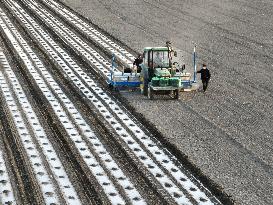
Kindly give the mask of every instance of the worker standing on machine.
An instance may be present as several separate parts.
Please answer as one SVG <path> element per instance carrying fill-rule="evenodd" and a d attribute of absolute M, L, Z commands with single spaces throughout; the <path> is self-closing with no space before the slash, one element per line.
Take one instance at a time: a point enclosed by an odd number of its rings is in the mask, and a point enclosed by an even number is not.
<path fill-rule="evenodd" d="M 203 92 L 205 92 L 208 86 L 209 81 L 211 76 L 209 69 L 208 70 L 206 64 L 203 64 L 202 69 L 196 72 L 201 74 L 201 78 L 203 86 Z"/>
<path fill-rule="evenodd" d="M 133 65 L 137 67 L 137 73 L 140 73 L 141 72 L 141 68 L 140 64 L 144 63 L 143 62 L 142 56 L 140 53 L 133 63 Z"/>
<path fill-rule="evenodd" d="M 171 41 L 167 41 L 166 44 L 167 49 L 168 47 L 169 52 L 169 56 L 170 64 L 172 64 L 172 60 L 173 56 L 177 57 L 177 53 L 173 48 L 171 44 L 172 44 Z"/>

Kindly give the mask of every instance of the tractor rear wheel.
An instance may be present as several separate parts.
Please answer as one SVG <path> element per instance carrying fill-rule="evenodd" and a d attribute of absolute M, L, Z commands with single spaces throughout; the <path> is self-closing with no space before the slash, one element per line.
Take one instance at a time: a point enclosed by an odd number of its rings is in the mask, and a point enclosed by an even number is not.
<path fill-rule="evenodd" d="M 144 85 L 143 89 L 143 93 L 146 97 L 148 94 L 148 90 L 149 86 L 148 85 Z"/>
<path fill-rule="evenodd" d="M 149 99 L 153 99 L 154 97 L 154 92 L 152 88 L 150 87 L 148 87 L 148 97 Z"/>
<path fill-rule="evenodd" d="M 174 99 L 179 99 L 179 89 L 177 89 L 173 91 L 174 93 Z"/>

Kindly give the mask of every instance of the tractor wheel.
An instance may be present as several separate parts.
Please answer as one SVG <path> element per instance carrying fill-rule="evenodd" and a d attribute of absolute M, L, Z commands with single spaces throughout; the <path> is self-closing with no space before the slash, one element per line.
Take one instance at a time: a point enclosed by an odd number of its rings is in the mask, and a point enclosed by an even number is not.
<path fill-rule="evenodd" d="M 168 95 L 172 95 L 172 91 L 165 91 L 165 94 Z"/>
<path fill-rule="evenodd" d="M 148 94 L 148 88 L 149 86 L 148 85 L 144 85 L 143 93 L 146 97 Z"/>
<path fill-rule="evenodd" d="M 174 99 L 179 99 L 179 89 L 173 91 L 174 93 Z"/>
<path fill-rule="evenodd" d="M 140 90 L 142 95 L 144 95 L 144 86 L 142 85 L 140 85 Z"/>
<path fill-rule="evenodd" d="M 153 89 L 150 87 L 148 87 L 148 97 L 149 99 L 153 99 L 154 98 L 153 94 L 154 96 Z"/>
<path fill-rule="evenodd" d="M 108 88 L 112 91 L 114 87 L 110 82 L 108 85 Z"/>

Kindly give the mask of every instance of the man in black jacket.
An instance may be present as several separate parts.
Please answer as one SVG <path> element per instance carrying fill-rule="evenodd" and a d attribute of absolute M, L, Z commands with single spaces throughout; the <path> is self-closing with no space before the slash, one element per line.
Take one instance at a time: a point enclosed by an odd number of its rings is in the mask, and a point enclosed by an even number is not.
<path fill-rule="evenodd" d="M 205 64 L 203 64 L 202 69 L 198 71 L 197 72 L 197 73 L 201 73 L 201 78 L 203 86 L 203 91 L 205 92 L 207 88 L 210 78 L 211 77 L 209 69 L 208 70 Z"/>
<path fill-rule="evenodd" d="M 140 53 L 133 63 L 133 65 L 137 67 L 137 73 L 140 73 L 141 72 L 141 68 L 140 65 L 143 61 L 141 54 Z"/>

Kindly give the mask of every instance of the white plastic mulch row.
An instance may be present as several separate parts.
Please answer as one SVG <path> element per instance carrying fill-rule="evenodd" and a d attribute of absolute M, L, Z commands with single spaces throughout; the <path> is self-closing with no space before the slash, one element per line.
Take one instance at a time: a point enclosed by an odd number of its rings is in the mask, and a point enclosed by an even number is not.
<path fill-rule="evenodd" d="M 160 182 L 165 188 L 176 200 L 181 201 L 183 194 L 179 189 L 179 187 L 183 187 L 183 189 L 187 190 L 192 197 L 200 204 L 210 204 L 212 203 L 208 197 L 193 183 L 190 180 L 171 160 L 169 156 L 165 154 L 163 150 L 156 146 L 154 142 L 148 137 L 144 133 L 128 116 L 111 98 L 104 93 L 102 89 L 97 86 L 76 64 L 72 59 L 69 59 L 68 62 L 73 67 L 74 71 L 80 78 L 74 75 L 73 71 L 69 69 L 64 69 L 64 71 L 73 81 L 79 88 L 87 98 L 89 98 L 98 109 L 108 122 L 112 124 L 114 128 L 116 128 L 118 134 L 128 145 L 139 158 L 143 163 Z M 153 165 L 145 160 L 150 158 L 145 152 L 138 144 L 132 136 L 128 133 L 126 131 L 118 121 L 112 116 L 110 112 L 114 112 L 118 117 L 122 121 L 126 124 L 128 128 L 132 131 L 137 139 L 141 141 L 146 148 L 149 149 L 154 158 L 150 160 L 152 161 L 157 160 Z M 104 101 L 110 106 L 111 110 L 107 110 L 107 108 L 103 106 L 101 101 L 97 99 L 94 99 L 93 93 L 89 91 L 91 87 L 92 91 L 101 96 Z M 178 187 L 174 184 L 172 182 L 163 172 L 167 170 L 169 171 L 168 175 L 170 175 L 176 179 L 176 184 L 178 184 Z M 55 42 L 51 38 L 46 37 L 49 43 L 56 48 Z M 165 169 L 162 171 L 156 164 L 160 163 Z M 87 88 L 82 81 L 86 82 L 90 86 Z M 161 176 L 166 176 L 168 180 L 166 180 Z M 37 29 L 40 30 L 41 28 Z"/>
<path fill-rule="evenodd" d="M 13 119 L 14 125 L 17 129 L 16 131 L 20 137 L 21 142 L 26 152 L 31 165 L 33 169 L 34 174 L 40 187 L 46 204 L 50 204 L 53 203 L 58 204 L 59 200 L 51 178 L 50 177 L 43 162 L 39 152 L 32 138 L 29 130 L 23 118 L 22 113 L 16 102 L 16 101 L 12 94 L 12 90 L 2 72 L 0 72 L 0 82 L 1 80 L 0 88 L 3 94 L 4 99 L 10 114 L 10 117 Z M 5 25 L 1 17 L 0 19 L 0 24 L 3 29 L 6 29 Z M 9 64 L 4 64 L 4 70 L 8 65 Z M 1 15 L 3 10 L 0 9 Z M 19 100 L 25 100 L 24 98 Z M 16 79 L 11 79 L 13 81 L 14 80 Z"/>
<path fill-rule="evenodd" d="M 3 154 L 2 150 L 0 148 L 0 204 L 16 204 L 16 200 L 14 196 L 13 189 L 11 185 L 10 177 L 8 173 L 7 168 L 5 163 L 6 161 Z M 8 65 L 4 53 L 0 50 L 0 72 L 5 68 L 3 67 Z M 3 83 L 5 82 L 1 82 L 1 84 Z"/>
<path fill-rule="evenodd" d="M 2 205 L 9 204 L 16 204 L 16 200 L 14 196 L 13 190 L 11 184 L 10 177 L 9 177 L 2 151 L 0 149 L 0 204 L 4 204 Z"/>
<path fill-rule="evenodd" d="M 87 98 L 91 99 L 93 103 L 99 110 L 108 122 L 112 124 L 116 128 L 117 132 L 120 136 L 124 136 L 128 137 L 129 135 L 119 122 L 115 119 L 111 115 L 98 99 L 92 99 L 94 97 L 90 91 L 82 82 L 83 81 L 87 82 L 91 89 L 102 97 L 104 101 L 110 105 L 111 109 L 128 127 L 135 134 L 138 139 L 142 141 L 144 146 L 148 149 L 150 149 L 156 161 L 163 165 L 165 169 L 170 171 L 169 174 L 176 179 L 176 184 L 188 191 L 197 202 L 201 204 L 211 204 L 210 199 L 193 183 L 189 179 L 171 160 L 152 140 L 148 138 L 140 128 L 131 120 L 129 118 L 126 113 L 122 111 L 120 107 L 108 96 L 104 93 L 102 89 L 97 86 L 76 64 L 71 58 L 68 62 L 73 68 L 75 73 L 82 79 L 80 81 L 77 76 L 74 75 L 72 71 L 68 69 L 64 70 L 67 76 L 69 76 L 73 81 L 79 88 Z M 126 141 L 128 145 L 146 166 L 155 176 L 159 176 L 158 179 L 168 192 L 177 200 L 183 196 L 183 194 L 176 185 L 174 185 L 170 179 L 166 180 L 161 176 L 165 175 L 161 169 L 153 164 L 149 163 L 145 163 L 143 159 L 147 159 L 148 155 L 146 155 L 145 151 L 141 148 L 133 138 Z M 56 49 L 56 45 L 53 40 L 46 37 L 51 45 L 53 45 Z M 159 169 L 155 169 L 156 166 Z M 137 148 L 134 146 L 139 146 Z M 41 28 L 37 29 L 40 30 Z"/>
<path fill-rule="evenodd" d="M 124 49 L 99 32 L 73 13 L 54 0 L 48 1 L 50 0 L 41 0 L 46 4 L 68 20 L 73 23 L 76 27 L 89 36 L 99 43 L 103 47 L 107 49 L 118 56 L 125 63 L 129 64 L 133 62 L 134 56 Z M 201 203 L 203 203 L 208 200 L 209 200 L 204 194 L 200 193 L 200 189 L 193 184 L 193 183 L 189 181 L 188 177 L 186 176 L 178 169 L 177 174 L 176 172 L 177 168 L 170 159 L 162 158 L 160 156 L 156 159 L 161 158 L 159 161 L 163 162 L 164 167 L 169 170 L 175 170 L 173 174 L 175 179 L 180 182 L 183 187 L 193 195 L 195 199 Z M 159 153 L 159 150 L 157 146 L 153 146 L 153 148 L 149 148 L 155 153 Z M 133 127 L 137 126 L 133 121 L 129 120 L 128 124 L 134 125 Z M 130 119 L 125 115 L 118 115 L 124 119 Z M 106 99 L 108 104 L 112 104 L 111 99 Z M 150 145 L 149 137 L 145 144 Z M 99 70 L 100 69 L 102 65 L 98 66 Z M 120 113 L 119 110 L 113 109 Z M 143 136 L 144 132 L 139 135 Z M 124 56 L 128 57 L 125 60 Z M 74 33 L 72 37 L 76 36 Z M 100 90 L 97 91 L 100 92 Z M 105 97 L 108 98 L 108 96 Z M 205 202 L 208 203 L 210 202 Z"/>
<path fill-rule="evenodd" d="M 13 92 L 18 100 L 20 104 L 20 109 L 24 112 L 27 119 L 28 123 L 31 127 L 39 146 L 43 152 L 43 154 L 46 158 L 54 178 L 57 183 L 62 195 L 65 200 L 67 204 L 81 204 L 77 196 L 76 192 L 69 179 L 60 160 L 46 134 L 40 122 L 39 121 L 37 116 L 26 96 L 19 82 L 14 73 L 8 64 L 7 60 L 4 58 L 2 59 L 6 62 L 4 70 L 4 74 L 5 72 L 7 77 L 6 81 L 12 85 Z M 5 77 L 2 75 L 1 73 L 1 77 Z M 31 149 L 29 146 L 27 149 Z"/>
<path fill-rule="evenodd" d="M 206 204 L 210 203 L 209 198 L 193 183 L 192 183 L 186 175 L 182 173 L 180 169 L 172 162 L 168 156 L 163 154 L 163 151 L 150 140 L 132 120 L 130 120 L 128 116 L 124 113 L 120 112 L 120 108 L 107 96 L 105 96 L 105 101 L 113 108 L 112 110 L 118 115 L 120 119 L 126 119 L 126 123 L 133 132 L 140 131 L 137 135 L 138 139 L 142 140 L 142 141 L 147 149 L 147 146 L 152 152 L 156 159 L 158 161 L 163 165 L 165 169 L 170 171 L 171 175 L 176 179 L 178 183 L 190 193 L 196 201 L 202 204 Z M 73 21 L 75 18 L 77 23 L 76 26 L 81 26 L 81 23 L 86 25 L 85 29 L 93 30 L 93 28 L 88 25 L 76 16 L 66 9 L 58 4 L 52 0 L 52 4 L 48 5 L 55 9 L 58 8 L 57 11 L 69 20 Z M 104 92 L 99 89 L 97 92 L 98 93 Z M 82 80 L 88 81 L 86 77 Z M 126 50 L 123 55 L 127 54 Z M 95 34 L 98 34 L 97 30 Z M 47 3 L 49 1 L 45 0 Z M 108 40 L 105 42 L 108 42 L 109 38 Z M 110 120 L 112 119 L 107 118 Z M 145 139 L 144 142 L 143 138 Z"/>
<path fill-rule="evenodd" d="M 98 109 L 105 118 L 115 129 L 121 139 L 124 140 L 139 159 L 144 165 L 153 175 L 158 181 L 178 204 L 190 204 L 189 200 L 184 195 L 182 190 L 175 184 L 173 182 L 169 176 L 165 174 L 163 170 L 148 155 L 137 142 L 122 126 L 119 122 L 107 109 L 99 99 L 96 99 L 96 97 L 86 86 L 82 81 L 85 78 L 88 83 L 90 88 L 104 99 L 104 101 L 109 102 L 110 107 L 119 115 L 125 114 L 118 106 L 115 102 L 110 99 L 110 97 L 105 94 L 102 89 L 98 87 L 86 73 L 84 73 L 80 67 L 49 37 L 35 21 L 25 14 L 24 15 L 31 22 L 29 23 L 23 20 L 22 21 L 30 31 L 34 37 L 38 39 L 38 40 L 44 47 L 52 56 L 56 61 L 56 63 L 60 63 L 61 59 L 59 59 L 56 55 L 54 50 L 58 51 L 58 53 L 69 63 L 65 66 L 62 62 L 60 65 L 65 73 L 72 81 L 83 93 Z M 122 119 L 128 127 L 135 127 L 134 130 L 131 128 L 134 133 L 138 136 L 141 136 L 140 140 L 148 140 L 147 137 L 143 139 L 140 133 L 145 134 L 134 126 L 137 125 L 129 124 L 126 121 L 132 122 L 127 117 L 126 119 Z M 148 150 L 150 146 L 157 146 L 150 141 L 148 141 L 152 143 L 147 146 Z M 48 43 L 53 47 L 48 46 L 44 39 L 47 39 Z M 80 79 L 74 74 L 75 71 L 82 79 Z M 20 12 L 15 14 L 20 18 L 21 18 Z M 159 153 L 154 153 L 157 155 L 165 155 L 161 152 Z M 76 70 L 72 71 L 68 64 Z M 38 37 L 41 33 L 42 37 Z M 206 197 L 202 192 L 202 196 Z M 173 171 L 178 172 L 178 169 Z"/>
<path fill-rule="evenodd" d="M 88 45 L 80 38 L 62 23 L 56 18 L 49 13 L 42 7 L 39 5 L 34 1 L 30 0 L 26 0 L 25 3 L 39 15 L 43 18 L 46 24 L 54 29 L 54 30 L 59 36 L 61 38 L 74 49 L 78 51 L 81 55 L 85 57 L 86 60 L 96 66 L 100 72 L 107 77 L 110 78 L 111 73 L 110 75 L 111 64 L 107 61 L 97 52 Z"/>
<path fill-rule="evenodd" d="M 97 42 L 104 48 L 110 52 L 114 54 L 121 60 L 125 63 L 129 65 L 131 65 L 134 60 L 134 56 L 111 40 L 107 37 L 99 32 L 70 11 L 58 3 L 53 0 L 43 0 L 43 2 L 44 2 L 58 13 L 65 17 L 66 19 L 72 23 L 80 30 L 85 33 L 95 41 Z"/>
<path fill-rule="evenodd" d="M 91 149 L 94 149 L 104 165 L 124 190 L 133 205 L 134 203 L 141 204 L 145 203 L 140 195 L 133 185 L 124 174 L 103 146 L 89 126 L 82 117 L 71 102 L 62 91 L 58 85 L 50 74 L 30 48 L 18 33 L 14 32 L 18 39 L 24 44 L 24 48 L 30 56 L 37 66 L 35 67 L 30 64 L 27 60 L 25 63 L 42 91 L 49 101 L 53 109 L 66 130 L 68 134 L 75 143 L 76 147 L 93 174 L 96 178 L 113 204 L 125 204 L 124 200 L 118 192 L 113 184 L 99 163 L 92 154 L 89 149 L 83 138 L 87 139 L 93 145 Z M 18 17 L 23 18 L 21 14 L 17 11 L 18 5 L 16 4 L 10 6 L 14 11 Z M 55 54 L 51 55 L 64 67 L 65 62 Z M 50 51 L 50 47 L 43 39 L 39 39 L 46 48 L 46 49 Z M 64 111 L 67 110 L 70 115 L 69 118 Z M 53 95 L 59 96 L 59 102 Z M 24 24 L 28 21 L 22 20 Z M 40 77 L 44 75 L 44 79 Z M 35 71 L 37 67 L 38 71 Z M 10 26 L 14 29 L 14 27 Z"/>
<path fill-rule="evenodd" d="M 2 151 L 0 149 L 0 204 L 4 204 L 2 205 L 9 204 L 16 204 L 16 200 L 14 196 L 13 191 L 7 169 L 5 163 L 5 162 Z"/>

